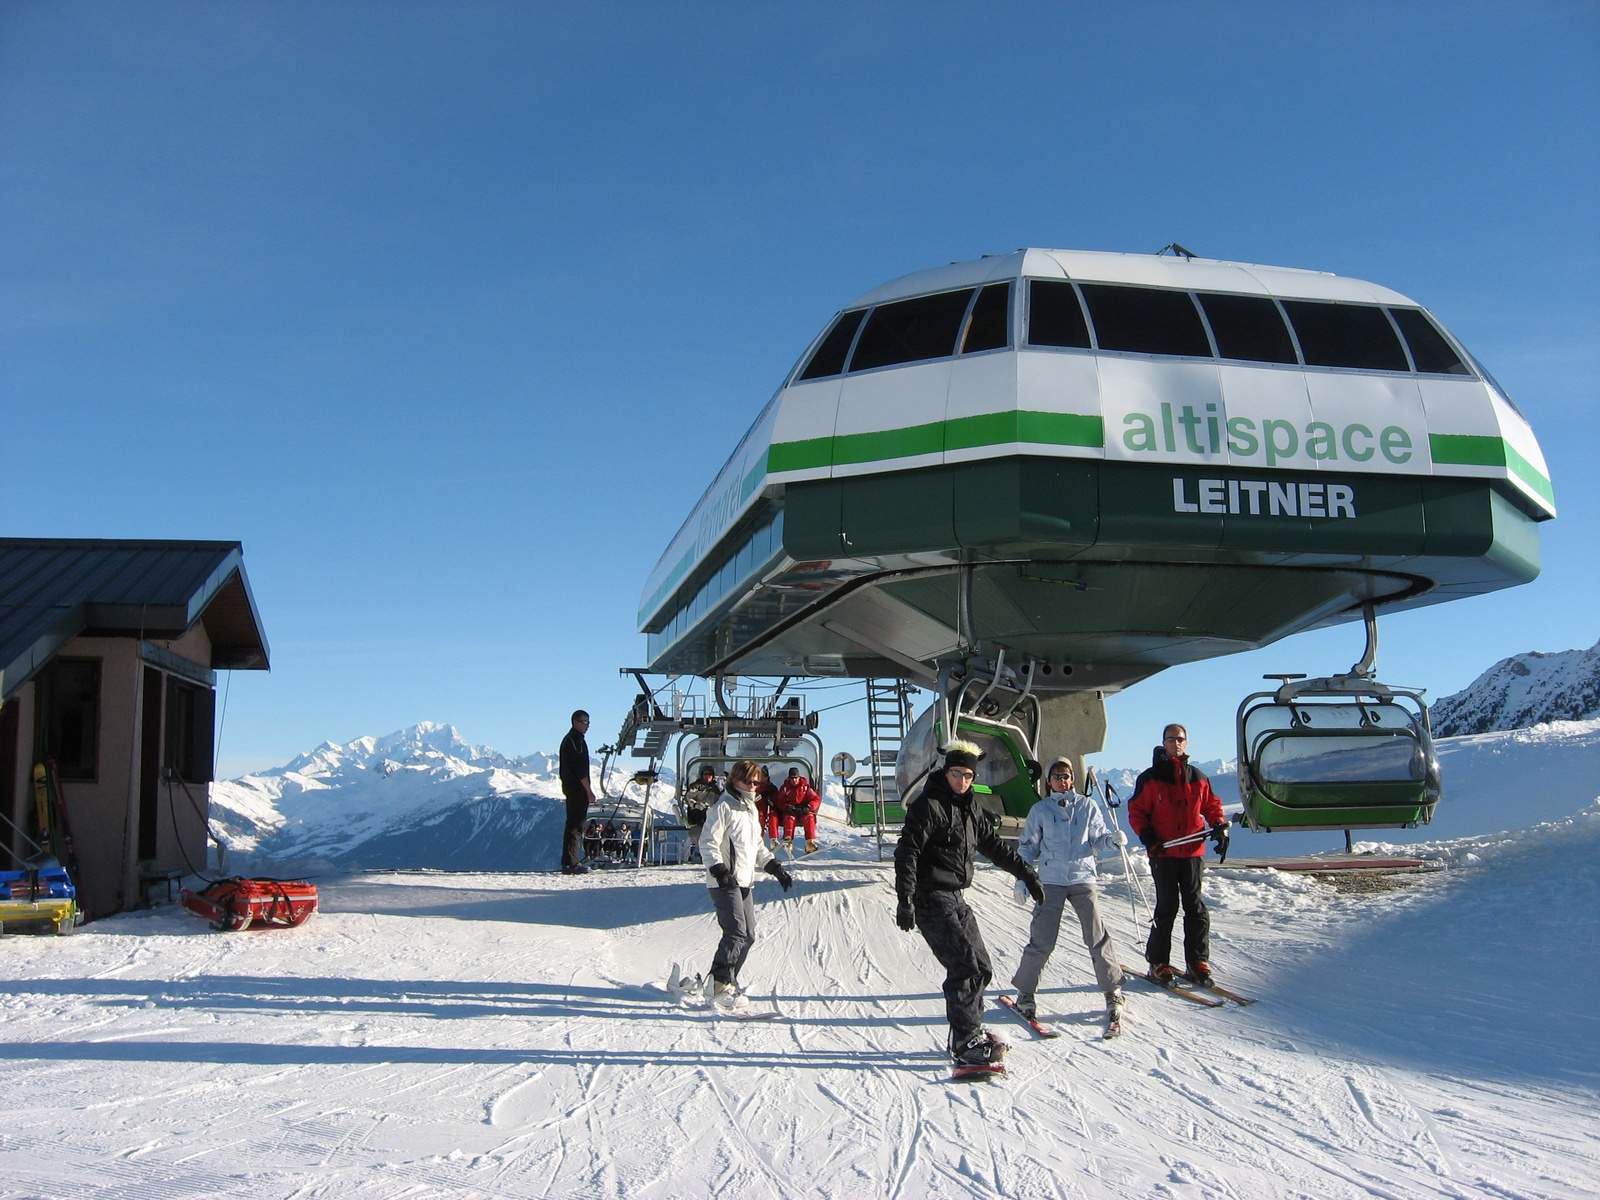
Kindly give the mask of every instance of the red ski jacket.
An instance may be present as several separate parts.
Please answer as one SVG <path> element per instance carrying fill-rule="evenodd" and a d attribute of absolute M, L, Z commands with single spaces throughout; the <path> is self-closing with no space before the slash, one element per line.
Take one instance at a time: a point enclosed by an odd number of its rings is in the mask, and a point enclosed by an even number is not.
<path fill-rule="evenodd" d="M 769 812 L 773 811 L 773 806 L 780 789 L 768 782 L 764 784 L 757 785 L 753 788 L 756 798 L 756 805 L 759 818 L 764 821 Z"/>
<path fill-rule="evenodd" d="M 1167 757 L 1159 747 L 1153 766 L 1140 775 L 1128 807 L 1129 822 L 1136 835 L 1145 841 L 1152 830 L 1158 842 L 1168 842 L 1222 823 L 1225 819 L 1221 803 L 1212 791 L 1205 775 L 1189 763 L 1187 756 Z M 1205 841 L 1201 840 L 1159 851 L 1160 855 L 1172 857 L 1204 857 Z"/>
<path fill-rule="evenodd" d="M 806 778 L 797 776 L 792 779 L 787 779 L 779 789 L 775 802 L 776 810 L 781 813 L 793 813 L 799 815 L 808 812 L 815 812 L 820 808 L 821 798 Z"/>

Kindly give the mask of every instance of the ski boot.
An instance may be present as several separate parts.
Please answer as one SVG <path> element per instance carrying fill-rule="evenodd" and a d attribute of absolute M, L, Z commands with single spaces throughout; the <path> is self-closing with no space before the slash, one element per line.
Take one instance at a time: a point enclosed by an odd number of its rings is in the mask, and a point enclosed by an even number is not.
<path fill-rule="evenodd" d="M 1202 960 L 1189 963 L 1186 973 L 1186 978 L 1200 987 L 1210 987 L 1214 981 L 1208 963 Z"/>
<path fill-rule="evenodd" d="M 1037 1018 L 1037 1005 L 1035 995 L 1031 993 L 1019 993 L 1013 1003 L 1017 1012 L 1027 1020 L 1032 1021 Z"/>
<path fill-rule="evenodd" d="M 806 839 L 805 844 L 805 853 L 809 855 L 818 851 L 818 842 L 813 839 Z"/>
<path fill-rule="evenodd" d="M 1121 1036 L 1122 1032 L 1122 1018 L 1125 1005 L 1125 998 L 1121 988 L 1106 994 L 1107 1023 L 1103 1038 L 1108 1041 Z"/>
<path fill-rule="evenodd" d="M 738 1011 L 748 1008 L 750 1003 L 746 994 L 736 983 L 711 980 L 710 985 L 710 1000 L 716 1008 L 726 1011 Z"/>
<path fill-rule="evenodd" d="M 952 1056 L 955 1067 L 1001 1067 L 1008 1045 L 991 1032 L 980 1029 L 960 1047 L 952 1047 Z"/>
<path fill-rule="evenodd" d="M 1169 963 L 1162 963 L 1158 964 L 1150 964 L 1149 973 L 1152 980 L 1161 986 L 1166 987 L 1175 986 L 1177 976 L 1175 971 Z"/>

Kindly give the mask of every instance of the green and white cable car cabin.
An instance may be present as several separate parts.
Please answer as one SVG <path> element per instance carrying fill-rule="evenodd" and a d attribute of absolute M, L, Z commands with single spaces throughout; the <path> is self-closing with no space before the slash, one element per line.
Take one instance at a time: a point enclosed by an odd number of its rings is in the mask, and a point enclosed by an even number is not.
<path fill-rule="evenodd" d="M 1479 594 L 1531 581 L 1539 571 L 1538 523 L 1556 515 L 1546 465 L 1528 423 L 1492 376 L 1418 303 L 1374 283 L 1312 271 L 1179 257 L 1030 249 L 910 274 L 858 297 L 828 322 L 768 403 L 670 544 L 646 584 L 639 615 L 652 671 L 699 675 L 905 678 L 936 690 L 934 749 L 951 724 L 990 722 L 1016 761 L 1094 750 L 1099 699 L 1173 665 L 1255 648 L 1303 630 Z M 1279 800 L 1265 827 L 1343 826 L 1356 811 L 1331 790 L 1336 820 Z M 1406 824 L 1432 812 L 1420 803 L 1368 807 L 1375 824 Z M 1010 813 L 1032 801 L 1020 784 L 998 804 Z"/>

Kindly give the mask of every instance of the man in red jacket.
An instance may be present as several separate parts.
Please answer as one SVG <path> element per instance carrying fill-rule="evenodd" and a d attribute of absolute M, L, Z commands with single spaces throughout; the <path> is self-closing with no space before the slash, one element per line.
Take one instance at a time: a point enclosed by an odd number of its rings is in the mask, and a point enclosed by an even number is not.
<path fill-rule="evenodd" d="M 1148 849 L 1156 893 L 1154 918 L 1145 953 L 1153 978 L 1169 986 L 1176 975 L 1170 963 L 1173 924 L 1181 902 L 1184 915 L 1184 948 L 1188 979 L 1203 985 L 1210 985 L 1209 915 L 1201 896 L 1205 836 L 1176 845 L 1165 844 L 1197 834 L 1216 836 L 1221 847 L 1226 845 L 1228 823 L 1205 775 L 1188 762 L 1186 729 L 1174 723 L 1165 727 L 1162 745 L 1154 750 L 1152 767 L 1139 776 L 1128 809 L 1129 824 Z"/>
<path fill-rule="evenodd" d="M 792 850 L 797 819 L 801 824 L 805 839 L 806 854 L 817 851 L 816 832 L 817 811 L 820 807 L 821 797 L 808 780 L 794 767 L 790 767 L 787 777 L 776 796 L 771 817 L 771 836 L 776 840 L 789 840 Z M 782 824 L 781 838 L 778 829 L 780 817 Z"/>

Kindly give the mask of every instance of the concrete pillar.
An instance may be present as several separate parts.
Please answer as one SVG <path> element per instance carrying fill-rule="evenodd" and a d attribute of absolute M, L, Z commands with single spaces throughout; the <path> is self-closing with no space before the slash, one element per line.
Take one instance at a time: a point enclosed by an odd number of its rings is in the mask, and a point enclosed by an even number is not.
<path fill-rule="evenodd" d="M 1041 765 L 1046 768 L 1053 758 L 1064 755 L 1072 759 L 1076 786 L 1082 791 L 1086 781 L 1085 756 L 1100 751 L 1103 747 L 1107 725 L 1103 700 L 1098 692 L 1043 693 L 1040 697 L 1040 728 L 1037 745 Z"/>

